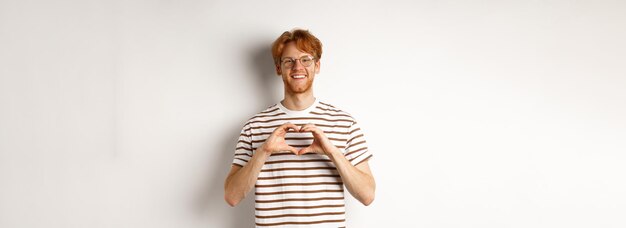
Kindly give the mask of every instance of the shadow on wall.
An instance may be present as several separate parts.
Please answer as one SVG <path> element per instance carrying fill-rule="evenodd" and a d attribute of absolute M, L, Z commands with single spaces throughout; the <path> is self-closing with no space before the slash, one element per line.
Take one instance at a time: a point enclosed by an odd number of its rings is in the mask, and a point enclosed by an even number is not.
<path fill-rule="evenodd" d="M 205 179 L 205 183 L 199 191 L 196 198 L 193 203 L 193 209 L 198 216 L 204 219 L 208 219 L 210 224 L 225 224 L 225 227 L 239 228 L 242 227 L 254 227 L 254 188 L 237 206 L 233 207 L 228 206 L 224 199 L 224 191 L 223 187 L 225 178 L 229 171 L 231 166 L 235 147 L 242 127 L 247 119 L 243 120 L 232 121 L 233 125 L 229 129 L 221 140 L 218 140 L 219 144 L 217 147 L 213 147 L 214 151 L 209 151 L 206 153 L 218 155 L 219 159 L 212 160 L 213 164 L 207 164 L 211 167 Z M 274 95 L 277 88 L 276 81 L 281 79 L 276 75 L 271 54 L 270 46 L 266 44 L 248 49 L 250 58 L 249 67 L 258 73 L 253 76 L 261 94 L 253 98 L 258 100 L 258 112 L 270 105 L 279 101 Z M 211 222 L 211 221 L 219 220 L 219 222 Z"/>
<path fill-rule="evenodd" d="M 250 63 L 256 72 L 255 78 L 258 82 L 257 84 L 260 88 L 261 94 L 259 94 L 260 100 L 259 101 L 263 106 L 261 110 L 282 100 L 282 96 L 280 97 L 275 96 L 276 92 L 283 91 L 282 84 L 282 79 L 276 73 L 271 51 L 271 42 L 267 42 L 263 45 L 259 46 L 255 48 L 251 48 L 251 59 Z"/>

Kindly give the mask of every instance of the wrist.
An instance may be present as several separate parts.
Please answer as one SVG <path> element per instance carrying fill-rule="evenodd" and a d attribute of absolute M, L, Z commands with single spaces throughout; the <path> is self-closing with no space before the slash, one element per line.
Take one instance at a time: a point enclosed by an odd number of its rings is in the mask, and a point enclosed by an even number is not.
<path fill-rule="evenodd" d="M 255 150 L 254 154 L 256 154 L 261 157 L 265 160 L 268 159 L 271 154 L 271 152 L 267 150 L 262 146 L 261 146 Z"/>
<path fill-rule="evenodd" d="M 328 154 L 326 155 L 333 159 L 339 157 L 339 156 L 343 156 L 343 154 L 341 150 L 335 147 L 333 150 L 329 150 L 326 154 Z"/>

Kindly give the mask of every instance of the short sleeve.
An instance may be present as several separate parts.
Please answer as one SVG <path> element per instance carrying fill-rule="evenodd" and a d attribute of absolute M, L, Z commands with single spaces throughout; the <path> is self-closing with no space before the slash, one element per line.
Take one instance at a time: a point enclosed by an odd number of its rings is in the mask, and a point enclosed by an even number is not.
<path fill-rule="evenodd" d="M 366 160 L 370 159 L 372 156 L 371 152 L 368 149 L 365 137 L 363 132 L 356 120 L 349 128 L 349 135 L 347 143 L 346 141 L 345 157 L 349 160 L 351 164 L 355 166 Z"/>
<path fill-rule="evenodd" d="M 252 147 L 251 134 L 250 129 L 248 125 L 246 125 L 242 130 L 239 137 L 237 142 L 233 161 L 233 165 L 241 166 L 242 167 L 246 165 L 250 159 L 251 159 L 253 150 Z"/>

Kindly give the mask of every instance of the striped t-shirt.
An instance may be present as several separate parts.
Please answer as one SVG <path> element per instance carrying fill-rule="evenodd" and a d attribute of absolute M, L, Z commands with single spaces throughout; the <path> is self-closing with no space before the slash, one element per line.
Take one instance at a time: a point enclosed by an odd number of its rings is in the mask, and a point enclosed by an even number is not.
<path fill-rule="evenodd" d="M 311 153 L 297 156 L 290 152 L 279 152 L 271 155 L 262 168 L 255 185 L 255 221 L 257 227 L 292 227 L 296 226 L 317 227 L 345 227 L 345 210 L 344 189 L 341 177 L 329 157 L 325 155 Z M 316 100 L 313 105 L 303 111 L 295 111 L 289 110 L 279 103 L 270 107 L 254 116 L 246 122 L 241 132 L 234 157 L 233 165 L 245 166 L 251 157 L 256 148 L 263 144 L 276 127 L 288 122 L 298 125 L 310 123 L 323 130 L 331 142 L 344 153 L 345 157 L 355 166 L 373 156 L 368 150 L 364 136 L 359 126 L 353 117 L 347 113 L 329 104 Z M 313 136 L 311 132 L 288 132 L 285 137 L 287 143 L 299 150 L 308 146 L 313 142 Z"/>

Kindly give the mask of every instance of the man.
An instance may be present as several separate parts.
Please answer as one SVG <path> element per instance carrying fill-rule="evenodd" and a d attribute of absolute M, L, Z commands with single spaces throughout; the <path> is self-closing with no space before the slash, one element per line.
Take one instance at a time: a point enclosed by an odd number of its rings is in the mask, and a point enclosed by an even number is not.
<path fill-rule="evenodd" d="M 232 206 L 237 205 L 254 186 L 255 190 L 256 227 L 293 226 L 297 225 L 315 227 L 345 227 L 344 185 L 355 198 L 365 205 L 369 205 L 374 199 L 375 191 L 375 183 L 367 161 L 372 155 L 368 150 L 365 139 L 357 122 L 347 113 L 314 97 L 313 86 L 315 75 L 319 73 L 322 50 L 322 43 L 306 30 L 297 29 L 282 34 L 273 44 L 272 53 L 278 75 L 282 76 L 284 87 L 284 99 L 254 116 L 246 122 L 241 132 L 234 157 L 233 164 L 225 182 L 225 201 Z"/>

